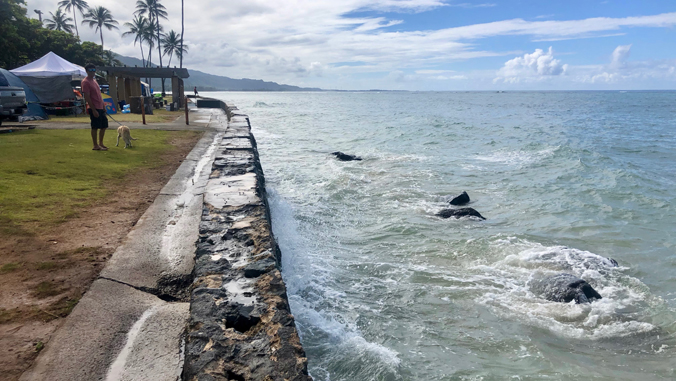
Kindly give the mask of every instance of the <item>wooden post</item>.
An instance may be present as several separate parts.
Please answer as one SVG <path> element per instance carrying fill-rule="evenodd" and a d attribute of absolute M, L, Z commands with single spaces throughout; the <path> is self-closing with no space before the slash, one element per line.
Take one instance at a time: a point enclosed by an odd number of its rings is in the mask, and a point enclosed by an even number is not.
<path fill-rule="evenodd" d="M 184 93 L 183 88 L 183 86 L 181 86 L 182 93 L 182 97 L 184 101 L 185 107 L 185 113 L 186 125 L 189 125 L 189 115 L 188 104 L 188 100 Z"/>
<path fill-rule="evenodd" d="M 127 94 L 125 86 L 125 81 L 123 77 L 117 77 L 117 81 L 118 101 L 122 101 L 123 99 L 127 104 L 131 101 L 127 98 Z"/>
<path fill-rule="evenodd" d="M 124 79 L 125 93 L 125 99 L 127 103 L 131 103 L 131 98 L 134 94 L 132 89 L 133 87 L 133 83 L 134 83 L 131 78 L 126 78 Z"/>
<path fill-rule="evenodd" d="M 117 79 L 116 77 L 112 75 L 108 75 L 107 80 L 108 78 L 109 86 L 109 95 L 112 97 L 114 106 L 115 110 L 119 109 L 119 105 L 118 100 L 119 102 L 117 83 Z"/>
<path fill-rule="evenodd" d="M 143 125 L 146 125 L 145 112 L 145 106 L 144 97 L 142 94 L 140 97 L 141 104 L 141 108 L 142 120 Z"/>

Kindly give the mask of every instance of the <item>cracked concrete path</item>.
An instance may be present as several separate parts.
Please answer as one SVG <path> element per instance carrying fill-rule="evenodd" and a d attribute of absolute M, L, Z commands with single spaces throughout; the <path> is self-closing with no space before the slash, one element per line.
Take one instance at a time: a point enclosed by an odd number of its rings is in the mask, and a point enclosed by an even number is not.
<path fill-rule="evenodd" d="M 195 243 L 198 238 L 204 192 L 215 155 L 215 146 L 227 127 L 227 119 L 222 110 L 214 109 L 191 110 L 191 123 L 199 125 L 207 131 L 110 259 L 100 275 L 48 343 L 31 368 L 22 375 L 21 381 L 46 380 L 56 381 L 65 380 L 179 380 L 183 362 L 181 341 L 189 314 L 189 303 L 185 302 L 194 264 Z"/>

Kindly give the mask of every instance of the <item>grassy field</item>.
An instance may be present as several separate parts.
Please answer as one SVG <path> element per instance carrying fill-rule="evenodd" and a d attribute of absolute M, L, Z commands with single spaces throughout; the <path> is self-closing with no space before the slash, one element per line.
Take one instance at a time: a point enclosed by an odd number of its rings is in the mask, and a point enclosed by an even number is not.
<path fill-rule="evenodd" d="M 172 147 L 166 142 L 176 134 L 196 134 L 191 131 L 134 130 L 134 137 L 140 140 L 135 141 L 133 150 L 114 146 L 115 133 L 108 133 L 105 143 L 111 148 L 107 151 L 91 151 L 90 130 L 44 130 L 36 129 L 0 135 L 0 234 L 28 234 L 36 229 L 48 228 L 74 215 L 93 202 L 107 196 L 103 183 L 110 179 L 121 179 L 128 172 L 139 168 L 160 166 L 160 155 Z"/>
<path fill-rule="evenodd" d="M 146 123 L 162 123 L 171 122 L 184 115 L 184 111 L 166 111 L 166 109 L 157 109 L 153 111 L 154 115 L 146 115 Z M 77 116 L 73 115 L 65 116 L 60 116 L 50 115 L 48 121 L 51 122 L 78 123 L 90 123 L 90 119 L 88 115 L 81 115 Z M 130 122 L 135 122 L 142 123 L 142 114 L 126 114 L 118 113 L 111 116 L 113 118 L 121 123 Z M 39 125 L 40 121 L 33 121 L 30 123 L 35 123 Z M 115 124 L 111 119 L 110 123 Z"/>

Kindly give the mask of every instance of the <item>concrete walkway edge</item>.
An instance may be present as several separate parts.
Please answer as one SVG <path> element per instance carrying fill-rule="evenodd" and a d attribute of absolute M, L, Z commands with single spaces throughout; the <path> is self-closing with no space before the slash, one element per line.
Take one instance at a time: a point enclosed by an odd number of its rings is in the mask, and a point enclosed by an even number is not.
<path fill-rule="evenodd" d="M 54 380 L 180 380 L 183 362 L 182 342 L 189 311 L 187 300 L 194 262 L 194 254 L 203 200 L 203 194 L 210 171 L 217 136 L 224 133 L 226 126 L 218 125 L 210 127 L 107 263 L 100 275 L 47 344 L 30 369 L 23 374 L 20 380 Z M 192 114 L 209 122 L 212 118 L 224 113 L 219 110 L 194 110 Z M 203 123 L 200 128 L 206 129 L 207 125 Z"/>

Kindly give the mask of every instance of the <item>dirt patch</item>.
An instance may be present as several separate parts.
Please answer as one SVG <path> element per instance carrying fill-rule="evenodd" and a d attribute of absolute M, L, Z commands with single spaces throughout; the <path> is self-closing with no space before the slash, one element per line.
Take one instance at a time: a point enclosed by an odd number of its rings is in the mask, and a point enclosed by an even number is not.
<path fill-rule="evenodd" d="M 110 196 L 54 228 L 41 233 L 7 236 L 0 236 L 0 380 L 16 380 L 29 367 L 39 351 L 74 307 L 108 260 L 155 198 L 202 135 L 201 132 L 174 136 L 169 142 L 175 147 L 163 155 L 161 167 L 140 170 L 116 181 L 110 181 L 105 185 L 110 191 Z"/>

